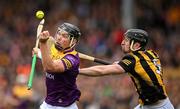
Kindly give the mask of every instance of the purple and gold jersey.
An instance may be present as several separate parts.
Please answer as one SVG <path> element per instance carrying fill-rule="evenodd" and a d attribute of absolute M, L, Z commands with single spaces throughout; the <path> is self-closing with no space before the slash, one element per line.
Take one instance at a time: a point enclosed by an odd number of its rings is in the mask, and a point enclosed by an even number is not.
<path fill-rule="evenodd" d="M 46 78 L 47 96 L 45 102 L 51 105 L 56 106 L 68 106 L 75 102 L 75 101 L 79 99 L 81 93 L 80 92 L 77 87 L 76 83 L 76 79 L 79 72 L 79 57 L 77 52 L 73 49 L 70 50 L 65 52 L 64 53 L 57 50 L 53 44 L 51 48 L 51 58 L 54 60 L 61 59 L 64 65 L 65 69 L 64 73 L 60 73 L 56 72 L 57 73 L 51 72 L 46 72 Z"/>

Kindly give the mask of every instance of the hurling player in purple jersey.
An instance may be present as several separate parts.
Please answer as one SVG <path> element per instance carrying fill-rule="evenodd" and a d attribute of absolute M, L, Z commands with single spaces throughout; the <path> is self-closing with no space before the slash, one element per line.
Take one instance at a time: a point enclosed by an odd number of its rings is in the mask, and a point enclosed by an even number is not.
<path fill-rule="evenodd" d="M 40 107 L 40 109 L 78 109 L 77 104 L 76 106 L 76 101 L 79 100 L 80 94 L 81 94 L 77 87 L 76 83 L 76 79 L 79 72 L 79 58 L 78 53 L 75 49 L 75 46 L 79 40 L 79 38 L 81 35 L 79 28 L 69 23 L 63 23 L 63 24 L 59 26 L 54 38 L 50 36 L 49 32 L 47 31 L 43 31 L 40 35 L 39 37 L 40 41 L 40 49 L 36 49 L 36 48 L 33 49 L 33 53 L 36 53 L 42 60 L 42 64 L 45 71 L 46 79 L 47 95 L 45 99 L 45 100 Z M 54 43 L 49 43 L 49 42 L 53 42 Z M 41 54 L 41 56 L 38 55 Z"/>

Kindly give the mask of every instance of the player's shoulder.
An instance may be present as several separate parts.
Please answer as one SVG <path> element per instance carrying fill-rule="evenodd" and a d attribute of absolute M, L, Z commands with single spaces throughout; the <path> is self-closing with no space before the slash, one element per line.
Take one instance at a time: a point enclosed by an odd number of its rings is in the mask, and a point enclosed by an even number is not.
<path fill-rule="evenodd" d="M 130 54 L 126 54 L 118 64 L 127 72 L 130 72 L 134 67 L 136 62 L 135 59 L 132 54 L 128 53 Z"/>
<path fill-rule="evenodd" d="M 78 52 L 74 49 L 72 49 L 63 53 L 65 53 L 65 55 L 78 56 Z"/>
<path fill-rule="evenodd" d="M 77 51 L 74 49 L 71 50 L 67 52 L 66 52 L 64 57 L 74 60 L 75 58 L 75 60 L 79 60 L 79 56 Z"/>
<path fill-rule="evenodd" d="M 147 53 L 151 55 L 155 58 L 159 58 L 159 55 L 158 54 L 155 50 L 149 49 L 145 51 L 147 52 L 145 53 Z"/>
<path fill-rule="evenodd" d="M 134 59 L 134 57 L 132 53 L 130 53 L 126 54 L 123 58 L 124 59 L 130 59 L 128 60 Z"/>
<path fill-rule="evenodd" d="M 151 52 L 152 52 L 156 55 L 158 55 L 158 52 L 152 49 L 147 50 Z"/>
<path fill-rule="evenodd" d="M 135 59 L 133 55 L 130 53 L 127 54 L 123 57 L 121 61 L 122 63 L 126 63 L 130 64 L 135 63 Z"/>
<path fill-rule="evenodd" d="M 66 53 L 62 59 L 62 60 L 69 61 L 70 62 L 72 66 L 78 66 L 80 62 L 79 55 L 78 57 L 78 52 L 74 50 L 73 51 Z"/>

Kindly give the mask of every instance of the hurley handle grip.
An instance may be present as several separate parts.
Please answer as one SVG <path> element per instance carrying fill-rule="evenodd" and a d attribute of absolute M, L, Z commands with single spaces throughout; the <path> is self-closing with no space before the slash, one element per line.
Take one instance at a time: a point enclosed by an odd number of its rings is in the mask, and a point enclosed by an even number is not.
<path fill-rule="evenodd" d="M 29 91 L 32 87 L 33 80 L 35 71 L 36 60 L 37 58 L 36 59 L 36 54 L 34 54 L 32 61 L 31 71 L 30 74 L 28 84 L 28 89 Z"/>

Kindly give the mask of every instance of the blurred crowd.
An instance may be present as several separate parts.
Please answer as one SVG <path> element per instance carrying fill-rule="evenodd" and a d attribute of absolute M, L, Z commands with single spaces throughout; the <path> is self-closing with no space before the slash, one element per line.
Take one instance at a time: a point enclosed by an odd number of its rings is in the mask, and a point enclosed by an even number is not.
<path fill-rule="evenodd" d="M 124 26 L 122 13 L 123 13 L 122 5 L 125 0 L 1 0 L 0 3 L 0 76 L 0 109 L 38 109 L 38 106 L 42 103 L 45 93 L 44 80 L 44 76 L 42 68 L 41 61 L 37 60 L 35 77 L 32 90 L 27 90 L 27 81 L 31 67 L 32 53 L 31 54 L 32 49 L 35 45 L 36 35 L 36 31 L 39 20 L 35 18 L 35 12 L 40 9 L 45 12 L 45 23 L 44 30 L 49 30 L 52 36 L 53 36 L 57 28 L 57 26 L 63 22 L 69 22 L 78 26 L 82 32 L 82 36 L 79 44 L 77 48 L 78 51 L 107 60 L 112 62 L 120 60 L 123 55 L 121 51 L 120 45 L 123 38 L 123 33 L 128 29 Z M 180 95 L 177 93 L 180 92 L 180 68 L 180 12 L 179 14 L 180 6 L 180 2 L 177 0 L 126 0 L 133 2 L 132 14 L 133 14 L 133 28 L 139 28 L 144 29 L 149 33 L 150 39 L 150 43 L 148 44 L 148 48 L 153 49 L 159 53 L 165 73 L 165 82 L 169 96 L 176 109 L 180 109 Z M 82 93 L 80 100 L 78 103 L 80 109 L 132 109 L 137 103 L 138 96 L 137 95 L 130 79 L 127 75 L 121 75 L 117 76 L 94 78 L 79 76 L 78 79 L 78 86 Z M 96 64 L 85 60 L 81 60 L 81 67 L 86 67 Z M 169 68 L 174 69 L 166 71 Z"/>

